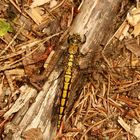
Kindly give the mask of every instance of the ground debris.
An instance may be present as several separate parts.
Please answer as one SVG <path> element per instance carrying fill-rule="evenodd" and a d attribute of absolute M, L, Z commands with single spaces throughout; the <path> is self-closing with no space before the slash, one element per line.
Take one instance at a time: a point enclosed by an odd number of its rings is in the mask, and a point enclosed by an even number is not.
<path fill-rule="evenodd" d="M 48 100 L 46 92 L 49 93 L 53 98 L 53 91 L 57 88 L 59 76 L 56 74 L 59 69 L 55 70 L 56 64 L 60 62 L 60 58 L 66 49 L 65 42 L 68 36 L 68 33 L 74 18 L 78 13 L 80 8 L 84 1 L 48 0 L 32 0 L 34 1 L 27 0 L 23 1 L 13 0 L 6 1 L 2 0 L 0 2 L 0 18 L 4 18 L 12 26 L 13 32 L 6 31 L 4 35 L 0 37 L 0 122 L 0 137 L 9 139 L 14 134 L 19 132 L 22 138 L 28 140 L 43 139 L 43 133 L 47 134 L 47 132 L 43 132 L 39 125 L 45 130 L 46 118 L 52 118 L 50 113 L 47 117 L 45 113 L 52 107 L 52 101 Z M 82 140 L 85 139 L 102 140 L 133 139 L 140 138 L 139 132 L 140 132 L 140 77 L 140 49 L 139 45 L 140 41 L 140 15 L 139 13 L 140 9 L 137 7 L 128 12 L 126 18 L 106 45 L 100 44 L 100 50 L 95 54 L 93 53 L 92 57 L 87 57 L 86 65 L 82 64 L 79 71 L 79 76 L 71 88 L 75 86 L 79 87 L 79 92 L 74 89 L 76 91 L 76 95 L 71 95 L 76 98 L 76 102 L 72 97 L 69 102 L 72 102 L 72 106 L 66 119 L 62 133 L 58 139 Z M 58 73 L 63 75 L 64 65 Z M 30 125 L 22 133 L 20 129 L 26 127 L 26 125 Z M 20 126 L 10 123 L 12 121 L 17 124 L 21 121 Z M 15 120 L 15 116 L 19 116 L 19 120 Z M 51 88 L 47 91 L 44 90 L 50 86 Z M 86 68 L 85 72 L 80 69 L 87 67 Z M 29 116 L 32 120 L 26 121 Z M 26 117 L 22 119 L 25 113 L 27 113 Z M 52 82 L 56 85 L 51 87 Z M 44 85 L 47 78 L 48 83 Z M 122 10 L 126 9 L 122 5 Z M 47 108 L 44 112 L 43 107 Z M 40 124 L 39 119 L 43 121 Z M 60 45 L 64 43 L 64 47 Z"/>
<path fill-rule="evenodd" d="M 97 56 L 93 57 L 93 61 L 89 63 L 91 68 L 89 75 L 89 81 L 84 87 L 78 99 L 75 103 L 73 108 L 66 122 L 64 131 L 58 139 L 79 139 L 81 140 L 90 138 L 94 140 L 99 139 L 106 139 L 110 140 L 119 139 L 139 139 L 139 133 L 140 109 L 139 105 L 140 101 L 139 95 L 140 87 L 140 66 L 139 53 L 140 49 L 139 44 L 139 33 L 136 34 L 135 35 L 130 26 L 134 26 L 125 19 L 120 27 L 106 45 L 101 53 Z"/>
<path fill-rule="evenodd" d="M 44 90 L 43 86 L 46 80 L 50 74 L 53 70 L 62 52 L 66 49 L 65 45 L 62 51 L 60 45 L 64 41 L 67 35 L 69 27 L 73 21 L 73 17 L 77 14 L 75 11 L 80 6 L 69 1 L 61 0 L 35 1 L 37 0 L 32 1 L 28 0 L 23 1 L 11 0 L 7 1 L 1 0 L 0 3 L 0 19 L 3 19 L 2 25 L 0 27 L 0 65 L 0 139 L 5 137 L 9 135 L 11 136 L 10 132 L 4 133 L 4 126 L 14 118 L 14 114 L 18 113 L 23 107 L 25 110 L 33 103 L 36 96 L 37 91 Z M 25 139 L 32 139 L 27 133 L 36 133 L 36 130 L 29 129 L 32 130 L 24 134 Z M 22 113 L 24 114 L 24 110 Z"/>

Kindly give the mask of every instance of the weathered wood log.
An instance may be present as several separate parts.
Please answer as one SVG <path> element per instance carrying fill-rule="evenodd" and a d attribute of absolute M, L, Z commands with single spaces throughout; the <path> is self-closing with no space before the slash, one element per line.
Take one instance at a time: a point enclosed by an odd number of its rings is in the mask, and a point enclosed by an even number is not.
<path fill-rule="evenodd" d="M 60 76 L 61 70 L 58 71 L 56 61 L 55 65 L 54 63 L 56 69 L 52 71 L 43 88 L 43 90 L 38 93 L 34 89 L 30 88 L 27 88 L 25 93 L 19 97 L 14 106 L 4 115 L 5 119 L 9 118 L 12 114 L 16 113 L 16 114 L 9 125 L 13 125 L 17 128 L 13 130 L 12 135 L 8 134 L 12 137 L 11 139 L 19 140 L 23 138 L 20 136 L 29 130 L 32 130 L 32 128 L 37 128 L 36 131 L 34 130 L 31 132 L 39 132 L 40 138 L 41 139 L 47 140 L 51 140 L 55 135 L 56 131 L 56 127 L 52 126 L 52 111 L 54 102 L 54 98 L 58 95 L 59 87 L 60 80 L 56 78 Z M 105 45 L 110 38 L 114 33 L 115 31 L 113 28 L 117 14 L 118 14 L 121 6 L 121 3 L 125 0 L 85 0 L 80 10 L 80 12 L 75 19 L 72 25 L 71 29 L 70 34 L 74 33 L 78 33 L 82 35 L 86 34 L 86 43 L 80 48 L 80 52 L 83 54 L 87 54 L 89 51 L 94 53 L 94 51 L 98 51 L 101 47 L 100 46 L 101 44 Z M 61 59 L 62 55 L 61 57 L 62 52 L 59 52 L 59 54 L 55 56 L 56 60 Z M 78 74 L 76 74 L 75 79 L 80 79 Z M 77 85 L 82 81 L 76 81 Z M 76 92 L 76 88 L 72 90 L 74 91 L 72 92 Z M 9 128 L 5 128 L 5 132 L 7 129 Z M 74 79 L 73 84 L 75 81 Z M 79 84 L 81 87 L 82 85 Z M 89 54 L 92 55 L 92 53 Z M 14 109 L 17 108 L 16 110 Z M 57 113 L 56 116 L 58 115 Z"/>

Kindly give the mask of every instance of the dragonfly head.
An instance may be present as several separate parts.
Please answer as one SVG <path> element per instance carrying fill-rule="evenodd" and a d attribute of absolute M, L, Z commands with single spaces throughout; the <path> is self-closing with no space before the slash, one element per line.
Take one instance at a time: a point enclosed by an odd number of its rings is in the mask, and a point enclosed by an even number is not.
<path fill-rule="evenodd" d="M 77 34 L 70 35 L 68 38 L 68 43 L 71 45 L 78 45 L 82 43 L 82 39 L 80 35 L 76 33 Z"/>
<path fill-rule="evenodd" d="M 78 52 L 79 48 L 80 45 L 84 43 L 86 39 L 84 35 L 84 42 L 82 39 L 80 35 L 76 33 L 76 34 L 71 35 L 68 37 L 69 51 L 70 54 L 76 54 Z"/>

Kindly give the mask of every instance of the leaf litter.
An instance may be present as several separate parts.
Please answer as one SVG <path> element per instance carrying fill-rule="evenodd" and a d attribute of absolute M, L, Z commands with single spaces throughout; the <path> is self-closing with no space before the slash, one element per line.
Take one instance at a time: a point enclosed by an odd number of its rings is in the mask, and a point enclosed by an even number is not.
<path fill-rule="evenodd" d="M 140 139 L 139 131 L 140 133 L 140 109 L 139 105 L 140 101 L 140 62 L 139 58 L 140 52 L 139 45 L 140 21 L 139 6 L 129 10 L 126 18 L 117 31 L 112 37 L 97 58 L 93 58 L 92 62 L 93 72 L 91 72 L 87 82 L 84 87 L 78 99 L 73 106 L 70 114 L 66 122 L 66 125 L 64 131 L 59 139 L 91 139 L 95 140 L 102 139 L 106 140 L 125 139 Z M 69 28 L 76 14 L 76 10 L 80 7 L 76 7 L 69 1 L 59 1 L 53 0 L 43 1 L 32 1 L 22 2 L 11 0 L 8 2 L 1 0 L 0 5 L 3 6 L 0 12 L 2 13 L 0 18 L 4 18 L 8 21 L 3 23 L 7 27 L 2 32 L 0 39 L 1 44 L 0 47 L 0 114 L 0 132 L 3 139 L 6 135 L 6 130 L 10 130 L 12 128 L 5 128 L 4 132 L 3 130 L 7 123 L 11 118 L 4 119 L 4 115 L 14 104 L 19 97 L 21 93 L 22 96 L 29 85 L 38 90 L 41 90 L 47 75 L 50 75 L 45 70 L 51 58 L 59 48 L 57 48 L 60 40 L 63 42 L 66 38 L 65 34 Z M 31 129 L 22 135 L 26 139 L 31 139 L 35 137 L 42 139 L 42 134 L 39 129 Z M 53 64 L 50 71 L 54 69 Z M 16 131 L 18 127 L 13 130 Z"/>
<path fill-rule="evenodd" d="M 140 139 L 140 109 L 139 105 L 140 101 L 140 74 L 140 68 L 139 51 L 140 53 L 139 36 L 139 8 L 132 8 L 129 12 L 126 18 L 119 28 L 116 32 L 108 42 L 101 53 L 97 59 L 93 58 L 92 66 L 93 65 L 94 72 L 90 74 L 89 80 L 84 87 L 82 92 L 78 99 L 75 103 L 70 115 L 67 120 L 64 133 L 57 139 L 65 139 L 63 140 L 71 139 L 69 140 L 77 139 L 81 140 L 85 139 L 99 140 L 103 140 L 132 139 Z"/>

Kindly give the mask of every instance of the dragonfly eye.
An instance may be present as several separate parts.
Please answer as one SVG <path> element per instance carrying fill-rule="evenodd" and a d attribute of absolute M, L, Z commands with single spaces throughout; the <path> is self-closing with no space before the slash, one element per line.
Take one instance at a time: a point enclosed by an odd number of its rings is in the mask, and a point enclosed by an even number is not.
<path fill-rule="evenodd" d="M 78 38 L 74 38 L 73 41 L 74 44 L 78 44 L 80 41 L 79 42 Z"/>
<path fill-rule="evenodd" d="M 79 34 L 73 34 L 72 36 L 71 34 L 68 38 L 68 43 L 71 44 L 81 44 L 82 40 L 81 42 L 81 38 Z"/>

